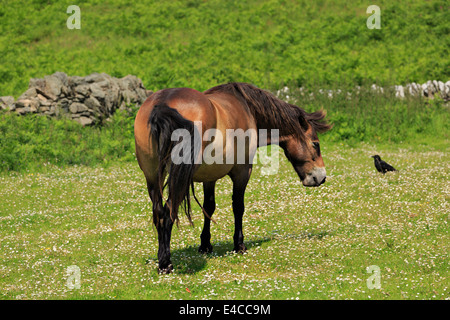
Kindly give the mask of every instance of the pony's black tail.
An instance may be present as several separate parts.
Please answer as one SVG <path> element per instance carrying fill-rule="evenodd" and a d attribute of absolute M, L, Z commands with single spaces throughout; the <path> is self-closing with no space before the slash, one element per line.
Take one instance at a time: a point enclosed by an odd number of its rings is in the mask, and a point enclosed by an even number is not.
<path fill-rule="evenodd" d="M 196 129 L 193 122 L 182 117 L 178 111 L 165 104 L 159 104 L 154 106 L 149 118 L 148 123 L 151 127 L 150 133 L 155 139 L 158 145 L 159 164 L 158 171 L 158 186 L 162 199 L 164 189 L 168 187 L 168 206 L 170 210 L 170 218 L 178 222 L 178 207 L 183 204 L 184 210 L 191 224 L 192 222 L 190 215 L 191 211 L 190 194 L 190 187 L 193 191 L 193 176 L 197 167 L 194 161 L 200 148 L 196 144 L 198 144 L 200 139 L 195 139 L 194 133 Z M 172 141 L 172 133 L 178 129 L 185 129 L 179 131 L 181 139 L 177 141 Z M 177 146 L 175 157 L 176 156 L 178 160 L 174 163 L 172 153 Z M 154 216 L 154 220 L 159 222 L 159 218 Z M 164 183 L 166 174 L 168 174 L 166 183 Z"/>

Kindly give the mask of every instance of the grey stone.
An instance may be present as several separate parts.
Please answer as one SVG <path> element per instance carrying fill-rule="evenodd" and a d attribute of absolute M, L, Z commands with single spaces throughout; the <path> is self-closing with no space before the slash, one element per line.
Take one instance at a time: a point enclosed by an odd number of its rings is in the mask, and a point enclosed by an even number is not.
<path fill-rule="evenodd" d="M 89 110 L 85 111 L 80 113 L 79 112 L 80 116 L 84 116 L 89 117 L 91 116 L 91 112 Z"/>
<path fill-rule="evenodd" d="M 108 88 L 111 84 L 114 81 L 108 80 L 104 80 L 102 81 L 96 82 L 97 85 L 103 88 Z"/>
<path fill-rule="evenodd" d="M 89 95 L 89 86 L 85 84 L 83 84 L 75 87 L 74 90 L 76 93 L 80 94 L 85 97 Z"/>
<path fill-rule="evenodd" d="M 399 85 L 400 86 L 395 86 L 395 92 L 396 90 L 395 96 L 400 98 L 404 98 L 405 97 L 404 90 L 403 86 Z"/>
<path fill-rule="evenodd" d="M 90 117 L 81 116 L 81 117 L 74 119 L 78 122 L 83 126 L 85 126 L 90 125 L 94 123 L 93 119 L 89 118 Z"/>
<path fill-rule="evenodd" d="M 120 87 L 125 90 L 125 89 L 129 89 L 133 90 L 142 86 L 143 89 L 142 82 L 136 76 L 130 75 L 128 75 L 124 77 L 120 79 L 119 78 Z"/>
<path fill-rule="evenodd" d="M 78 112 L 85 112 L 89 110 L 88 107 L 83 104 L 80 104 L 78 107 Z"/>
<path fill-rule="evenodd" d="M 422 89 L 422 92 L 424 96 L 428 97 L 429 93 L 428 87 L 427 83 L 425 83 L 421 85 Z"/>
<path fill-rule="evenodd" d="M 45 86 L 45 81 L 44 79 L 36 78 L 31 78 L 29 82 L 29 88 L 38 88 L 42 90 L 44 90 Z"/>
<path fill-rule="evenodd" d="M 59 96 L 60 97 L 66 97 L 70 96 L 71 92 L 71 89 L 68 88 L 70 87 L 64 86 L 62 87 L 61 88 L 61 92 Z"/>
<path fill-rule="evenodd" d="M 35 87 L 35 89 L 38 97 L 40 95 L 46 97 L 48 99 L 55 101 L 59 98 L 58 97 L 48 92 L 45 92 L 45 89 L 40 89 L 42 88 Z"/>
<path fill-rule="evenodd" d="M 16 105 L 15 112 L 18 114 L 23 114 L 27 113 L 27 110 L 24 110 L 27 108 L 23 107 L 17 107 Z M 30 108 L 28 107 L 27 107 L 28 109 Z"/>
<path fill-rule="evenodd" d="M 37 93 L 36 88 L 33 87 L 28 89 L 20 96 L 19 96 L 18 100 L 20 100 L 32 98 L 37 96 Z"/>
<path fill-rule="evenodd" d="M 105 95 L 104 104 L 106 113 L 111 114 L 116 110 L 119 104 L 121 99 L 120 92 L 120 87 L 117 83 L 116 81 L 111 81 L 109 87 L 105 91 Z"/>
<path fill-rule="evenodd" d="M 11 109 L 14 104 L 14 97 L 12 96 L 2 96 L 4 97 L 0 97 L 0 110 L 4 109 L 8 110 L 12 110 Z"/>
<path fill-rule="evenodd" d="M 49 101 L 39 101 L 41 107 L 47 106 L 51 106 L 53 104 Z"/>
<path fill-rule="evenodd" d="M 117 105 L 117 95 L 115 96 L 114 97 L 113 92 L 109 91 L 108 91 L 105 96 L 104 105 L 105 103 L 106 110 L 108 114 L 112 114 L 115 110 Z"/>
<path fill-rule="evenodd" d="M 444 92 L 446 97 L 450 97 L 450 81 L 447 81 L 444 85 Z"/>
<path fill-rule="evenodd" d="M 77 93 L 75 96 L 75 99 L 79 101 L 83 101 L 85 100 L 85 96 Z"/>
<path fill-rule="evenodd" d="M 122 96 L 123 98 L 127 103 L 136 102 L 139 100 L 137 95 L 136 92 L 134 92 L 128 89 L 124 89 L 126 90 L 122 91 Z"/>
<path fill-rule="evenodd" d="M 428 93 L 429 95 L 433 95 L 436 91 L 436 89 L 432 81 L 430 79 L 428 82 L 427 80 L 426 86 L 427 84 Z"/>
<path fill-rule="evenodd" d="M 60 100 L 59 99 L 58 104 L 64 107 L 67 107 L 68 108 L 71 102 L 68 98 L 64 98 Z"/>
<path fill-rule="evenodd" d="M 45 76 L 44 78 L 45 82 L 45 86 L 43 90 L 46 93 L 50 94 L 54 96 L 59 96 L 61 92 L 61 88 L 63 85 L 62 81 L 56 76 L 50 75 L 52 76 Z"/>
<path fill-rule="evenodd" d="M 85 78 L 84 77 L 76 76 L 71 76 L 68 81 L 68 86 L 73 87 L 75 87 L 82 84 L 86 84 L 87 83 Z"/>
<path fill-rule="evenodd" d="M 47 98 L 43 95 L 39 93 L 38 92 L 37 97 L 40 103 L 41 102 L 47 102 Z"/>
<path fill-rule="evenodd" d="M 21 100 L 17 100 L 16 105 L 17 108 L 23 108 L 21 107 L 29 108 L 33 107 L 33 110 L 37 109 L 39 105 L 39 103 L 37 100 L 33 99 L 19 99 Z M 32 109 L 28 109 L 26 110 L 30 110 Z"/>
<path fill-rule="evenodd" d="M 439 91 L 439 86 L 437 81 L 435 80 L 433 80 L 432 83 L 435 90 L 435 92 Z"/>
<path fill-rule="evenodd" d="M 50 108 L 49 113 L 53 115 L 53 114 L 55 115 L 59 115 L 59 108 L 55 105 L 54 105 L 50 106 Z"/>
<path fill-rule="evenodd" d="M 0 102 L 6 104 L 6 105 L 10 105 L 14 103 L 14 101 L 15 101 L 13 96 L 2 96 L 4 97 L 0 97 Z"/>
<path fill-rule="evenodd" d="M 101 73 L 94 73 L 85 77 L 85 81 L 89 83 L 98 82 L 102 81 L 106 79 L 111 76 L 104 73 L 100 74 Z"/>
<path fill-rule="evenodd" d="M 88 110 L 88 108 L 83 104 L 76 102 L 75 102 L 70 105 L 69 109 L 71 113 L 78 113 L 83 112 Z"/>
<path fill-rule="evenodd" d="M 105 97 L 105 93 L 102 89 L 101 87 L 94 83 L 95 84 L 91 84 L 89 88 L 90 88 L 91 94 L 93 96 L 96 98 L 104 99 Z"/>
<path fill-rule="evenodd" d="M 70 112 L 74 114 L 78 112 L 78 108 L 77 107 L 78 103 L 72 103 L 69 108 Z"/>
<path fill-rule="evenodd" d="M 101 106 L 100 102 L 93 96 L 91 96 L 85 100 L 84 103 L 89 109 L 99 109 Z"/>
<path fill-rule="evenodd" d="M 413 95 L 422 95 L 422 89 L 421 85 L 420 85 L 416 83 L 414 81 L 411 85 L 412 90 L 409 92 Z"/>
<path fill-rule="evenodd" d="M 58 78 L 63 85 L 63 86 L 67 86 L 69 85 L 68 81 L 68 77 L 65 73 L 61 72 L 56 72 L 51 76 Z"/>
<path fill-rule="evenodd" d="M 37 100 L 40 106 L 42 107 L 46 106 L 50 106 L 52 103 L 53 102 L 49 99 L 48 99 L 43 95 L 39 93 L 37 95 Z"/>

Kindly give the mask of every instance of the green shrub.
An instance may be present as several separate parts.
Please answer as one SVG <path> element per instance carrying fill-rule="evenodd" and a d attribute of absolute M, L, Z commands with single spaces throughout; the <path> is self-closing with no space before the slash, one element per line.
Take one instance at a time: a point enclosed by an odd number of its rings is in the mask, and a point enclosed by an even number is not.
<path fill-rule="evenodd" d="M 7 171 L 40 170 L 48 163 L 64 166 L 69 165 L 106 165 L 112 162 L 134 160 L 134 137 L 133 133 L 134 113 L 118 111 L 104 126 L 90 127 L 83 127 L 79 124 L 71 120 L 62 118 L 58 119 L 37 115 L 19 116 L 15 114 L 2 112 L 0 115 L 0 171 Z"/>

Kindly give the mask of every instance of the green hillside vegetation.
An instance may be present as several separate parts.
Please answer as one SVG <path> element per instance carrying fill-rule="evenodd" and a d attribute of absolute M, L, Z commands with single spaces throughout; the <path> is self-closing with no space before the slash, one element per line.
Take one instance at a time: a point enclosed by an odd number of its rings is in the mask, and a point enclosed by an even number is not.
<path fill-rule="evenodd" d="M 81 10 L 81 30 L 70 30 L 65 26 L 69 15 L 66 11 L 71 1 L 3 1 L 0 10 L 0 95 L 19 95 L 26 90 L 30 78 L 42 77 L 57 71 L 82 76 L 95 72 L 105 72 L 117 77 L 133 74 L 141 78 L 147 88 L 153 90 L 169 87 L 186 86 L 204 90 L 217 84 L 232 81 L 250 82 L 265 88 L 275 88 L 285 84 L 299 86 L 313 83 L 328 84 L 361 84 L 367 81 L 382 84 L 405 84 L 413 81 L 422 83 L 431 79 L 447 81 L 449 76 L 450 18 L 448 3 L 444 1 L 377 1 L 381 11 L 381 29 L 368 29 L 366 25 L 368 1 L 319 1 L 259 0 L 241 1 L 235 0 L 139 1 L 130 5 L 127 1 L 114 0 L 106 2 L 92 0 L 76 2 Z"/>

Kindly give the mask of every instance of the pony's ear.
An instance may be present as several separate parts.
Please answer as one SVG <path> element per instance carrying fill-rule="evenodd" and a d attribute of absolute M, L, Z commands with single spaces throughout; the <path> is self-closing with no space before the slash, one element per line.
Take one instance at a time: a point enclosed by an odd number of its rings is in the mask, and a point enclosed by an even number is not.
<path fill-rule="evenodd" d="M 302 129 L 306 132 L 309 128 L 309 124 L 305 118 L 303 114 L 299 115 L 299 122 Z"/>

